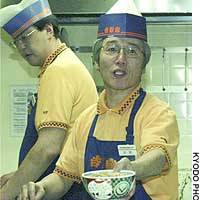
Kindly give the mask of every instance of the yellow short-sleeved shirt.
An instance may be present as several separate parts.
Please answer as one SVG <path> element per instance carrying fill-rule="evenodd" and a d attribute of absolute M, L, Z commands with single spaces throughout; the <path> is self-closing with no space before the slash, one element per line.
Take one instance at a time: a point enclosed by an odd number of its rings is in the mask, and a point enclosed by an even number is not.
<path fill-rule="evenodd" d="M 175 113 L 170 109 L 168 105 L 157 98 L 149 94 L 147 94 L 136 116 L 134 124 L 135 143 L 137 150 L 138 157 L 151 150 L 157 148 L 161 149 L 166 154 L 166 163 L 162 175 L 146 180 L 141 180 L 146 191 L 153 200 L 178 200 L 177 151 L 177 149 L 179 138 L 177 123 Z M 80 182 L 81 175 L 84 171 L 84 157 L 87 139 L 94 116 L 98 113 L 99 115 L 94 134 L 95 138 L 102 140 L 125 141 L 126 132 L 124 127 L 127 127 L 131 109 L 135 101 L 139 94 L 138 89 L 137 89 L 123 100 L 116 108 L 112 109 L 107 108 L 104 101 L 105 97 L 105 90 L 100 96 L 99 102 L 85 110 L 76 121 L 72 131 L 73 131 L 68 140 L 56 165 L 55 173 L 66 178 L 69 178 L 75 181 Z"/>
<path fill-rule="evenodd" d="M 91 105 L 97 102 L 98 96 L 95 84 L 91 76 L 86 68 L 83 64 L 71 50 L 69 47 L 68 49 L 64 43 L 59 48 L 54 51 L 46 60 L 41 70 L 38 93 L 38 100 L 37 104 L 35 125 L 37 130 L 39 130 L 44 127 L 54 127 L 66 129 L 68 134 L 71 132 L 72 125 L 81 112 Z"/>

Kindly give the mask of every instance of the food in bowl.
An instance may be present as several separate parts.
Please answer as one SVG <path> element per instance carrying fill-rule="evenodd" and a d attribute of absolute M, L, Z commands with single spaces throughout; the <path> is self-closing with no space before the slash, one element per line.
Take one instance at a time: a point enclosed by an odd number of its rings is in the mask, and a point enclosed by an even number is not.
<path fill-rule="evenodd" d="M 130 191 L 134 190 L 135 186 L 135 172 L 133 171 L 127 170 L 123 170 L 119 172 L 113 172 L 113 170 L 99 170 L 95 171 L 92 171 L 83 173 L 82 175 L 82 179 L 84 186 L 87 191 L 95 200 L 99 200 L 118 199 L 126 197 L 129 193 Z"/>
<path fill-rule="evenodd" d="M 123 177 L 127 175 L 129 176 L 130 173 L 125 171 L 118 172 L 114 172 L 110 170 L 101 170 L 98 172 L 94 171 L 97 173 L 88 173 L 87 176 L 94 177 L 118 177 L 122 176 Z"/>

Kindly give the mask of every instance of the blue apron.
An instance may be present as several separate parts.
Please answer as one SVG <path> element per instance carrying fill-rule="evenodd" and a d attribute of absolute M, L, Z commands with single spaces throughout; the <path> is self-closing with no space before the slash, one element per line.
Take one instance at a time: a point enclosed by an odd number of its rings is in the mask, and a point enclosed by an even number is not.
<path fill-rule="evenodd" d="M 144 92 L 141 88 L 140 93 L 140 95 L 135 102 L 130 115 L 129 119 L 128 126 L 126 129 L 127 134 L 126 137 L 126 141 L 102 141 L 95 138 L 93 134 L 95 129 L 98 118 L 98 115 L 96 115 L 90 128 L 89 135 L 86 146 L 84 165 L 84 172 L 89 171 L 105 169 L 105 164 L 106 160 L 111 159 L 115 159 L 113 160 L 119 161 L 122 157 L 119 156 L 117 146 L 119 145 L 130 144 L 134 144 L 134 125 L 133 127 L 135 116 L 141 105 L 143 101 L 146 94 L 146 92 Z M 92 199 L 87 193 L 84 189 L 82 184 L 78 184 L 74 183 L 71 189 L 66 196 L 65 200 L 92 200 Z M 151 200 L 151 199 L 145 191 L 144 188 L 140 182 L 137 182 L 136 187 L 136 191 L 134 195 L 131 199 L 132 200 Z M 90 165 L 90 162 L 92 158 L 93 158 L 98 155 L 102 158 L 103 158 L 101 163 L 96 167 Z M 131 160 L 135 160 L 134 156 L 127 157 Z"/>
<path fill-rule="evenodd" d="M 25 133 L 20 149 L 18 166 L 20 165 L 25 158 L 27 154 L 33 146 L 37 140 L 38 136 L 37 131 L 35 127 L 35 118 L 36 110 L 37 98 L 37 94 L 34 94 L 31 101 L 28 106 L 28 113 L 27 126 L 25 132 Z M 41 176 L 38 180 L 38 181 L 42 179 L 44 177 L 48 175 L 53 172 L 57 160 L 59 156 L 57 156 L 52 162 L 46 170 Z M 47 139 L 48 141 L 48 138 Z"/>

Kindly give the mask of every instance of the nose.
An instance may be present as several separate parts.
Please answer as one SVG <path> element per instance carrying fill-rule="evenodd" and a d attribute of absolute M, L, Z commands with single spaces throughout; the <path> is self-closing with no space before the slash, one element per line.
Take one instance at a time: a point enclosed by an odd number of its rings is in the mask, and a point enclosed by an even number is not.
<path fill-rule="evenodd" d="M 127 59 L 126 54 L 124 50 L 125 49 L 121 49 L 117 57 L 115 62 L 116 64 L 117 65 L 123 67 L 127 65 Z"/>

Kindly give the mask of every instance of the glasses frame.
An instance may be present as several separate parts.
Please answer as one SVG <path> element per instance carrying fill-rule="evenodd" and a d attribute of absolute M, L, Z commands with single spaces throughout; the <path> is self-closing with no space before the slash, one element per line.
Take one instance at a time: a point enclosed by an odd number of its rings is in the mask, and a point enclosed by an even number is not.
<path fill-rule="evenodd" d="M 107 45 L 108 44 L 105 44 L 101 47 L 106 55 L 112 56 L 114 57 L 119 55 L 122 49 L 124 51 L 126 56 L 129 58 L 138 58 L 140 55 L 139 54 L 134 56 L 135 55 L 130 55 L 128 52 L 127 48 L 129 45 L 133 45 L 134 46 L 138 49 L 139 53 L 143 54 L 144 56 L 144 51 L 142 51 L 140 47 L 137 46 L 139 45 L 134 44 L 130 44 L 126 46 L 126 47 L 119 44 L 116 44 L 114 42 L 110 42 L 112 46 L 112 44 L 114 44 L 115 44 L 115 45 L 120 47 L 118 52 L 116 52 L 112 54 L 112 52 L 110 53 L 106 51 L 105 50 L 105 49 Z"/>
<path fill-rule="evenodd" d="M 18 38 L 14 39 L 11 43 L 10 41 L 10 46 L 15 47 L 13 48 L 17 48 L 18 44 L 21 43 L 26 43 L 25 40 L 30 37 L 33 33 L 37 31 L 35 28 L 34 30 L 33 30 L 30 32 L 21 36 L 19 37 L 21 38 Z"/>

